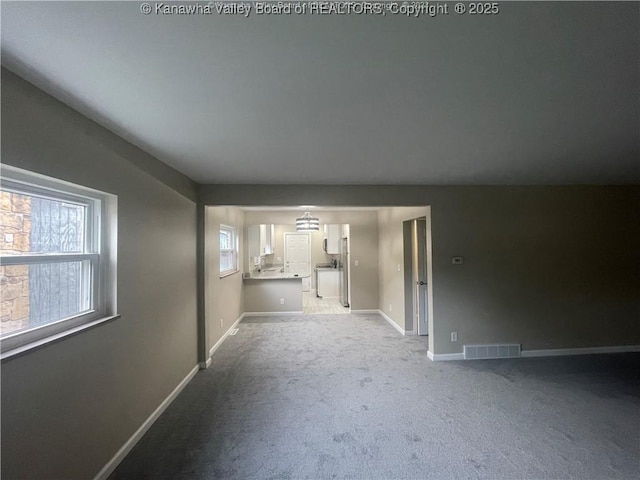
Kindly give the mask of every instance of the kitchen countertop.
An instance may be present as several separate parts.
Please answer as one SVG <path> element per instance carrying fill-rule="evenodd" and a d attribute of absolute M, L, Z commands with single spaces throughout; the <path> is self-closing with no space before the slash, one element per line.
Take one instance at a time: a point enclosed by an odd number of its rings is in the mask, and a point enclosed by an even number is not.
<path fill-rule="evenodd" d="M 297 279 L 308 278 L 310 275 L 302 275 L 294 274 L 286 272 L 282 272 L 278 270 L 264 270 L 260 272 L 255 271 L 248 273 L 243 273 L 243 280 L 272 280 L 293 279 Z"/>
<path fill-rule="evenodd" d="M 316 265 L 314 268 L 317 270 L 336 270 L 338 269 L 331 264 L 316 264 Z"/>

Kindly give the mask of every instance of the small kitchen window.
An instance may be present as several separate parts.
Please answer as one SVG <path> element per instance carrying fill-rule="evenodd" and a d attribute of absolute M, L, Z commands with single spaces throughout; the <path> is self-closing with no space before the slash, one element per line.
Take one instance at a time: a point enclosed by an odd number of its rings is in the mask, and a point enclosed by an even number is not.
<path fill-rule="evenodd" d="M 238 244 L 237 231 L 235 227 L 220 225 L 220 276 L 221 278 L 232 274 L 238 272 Z"/>

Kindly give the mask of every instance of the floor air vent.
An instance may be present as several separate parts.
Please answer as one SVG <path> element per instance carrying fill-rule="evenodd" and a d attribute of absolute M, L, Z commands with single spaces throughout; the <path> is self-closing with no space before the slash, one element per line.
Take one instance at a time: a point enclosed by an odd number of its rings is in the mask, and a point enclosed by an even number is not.
<path fill-rule="evenodd" d="M 487 359 L 510 358 L 520 358 L 520 344 L 505 344 L 503 345 L 464 345 L 464 359 Z"/>

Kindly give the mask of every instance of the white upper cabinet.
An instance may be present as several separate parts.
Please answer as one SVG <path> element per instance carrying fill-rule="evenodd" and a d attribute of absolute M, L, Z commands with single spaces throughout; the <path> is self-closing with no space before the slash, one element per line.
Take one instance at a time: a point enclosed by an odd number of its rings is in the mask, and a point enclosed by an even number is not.
<path fill-rule="evenodd" d="M 342 237 L 343 229 L 341 224 L 325 224 L 324 227 L 325 239 L 323 243 L 323 248 L 327 254 L 340 254 L 340 242 Z"/>
<path fill-rule="evenodd" d="M 271 224 L 263 224 L 261 225 L 252 225 L 248 227 L 248 252 L 250 258 L 273 254 L 275 250 L 275 225 Z"/>
<path fill-rule="evenodd" d="M 271 224 L 263 224 L 259 226 L 260 228 L 260 247 L 261 255 L 266 255 L 273 254 L 275 250 L 275 225 Z"/>

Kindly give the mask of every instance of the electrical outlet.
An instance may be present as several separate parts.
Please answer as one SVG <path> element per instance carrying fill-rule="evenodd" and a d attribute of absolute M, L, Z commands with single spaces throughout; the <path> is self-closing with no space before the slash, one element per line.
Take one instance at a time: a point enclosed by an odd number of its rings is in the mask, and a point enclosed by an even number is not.
<path fill-rule="evenodd" d="M 454 332 L 451 332 L 451 342 L 457 342 L 458 340 L 458 334 L 455 330 Z"/>
<path fill-rule="evenodd" d="M 220 320 L 220 324 L 221 328 L 224 328 L 224 322 L 222 318 Z"/>
<path fill-rule="evenodd" d="M 284 298 L 280 298 L 280 304 L 283 305 L 285 304 L 285 300 Z"/>
<path fill-rule="evenodd" d="M 391 313 L 392 309 L 392 304 L 389 304 L 389 310 Z"/>
<path fill-rule="evenodd" d="M 354 260 L 354 266 L 357 267 L 359 266 L 359 260 Z"/>

